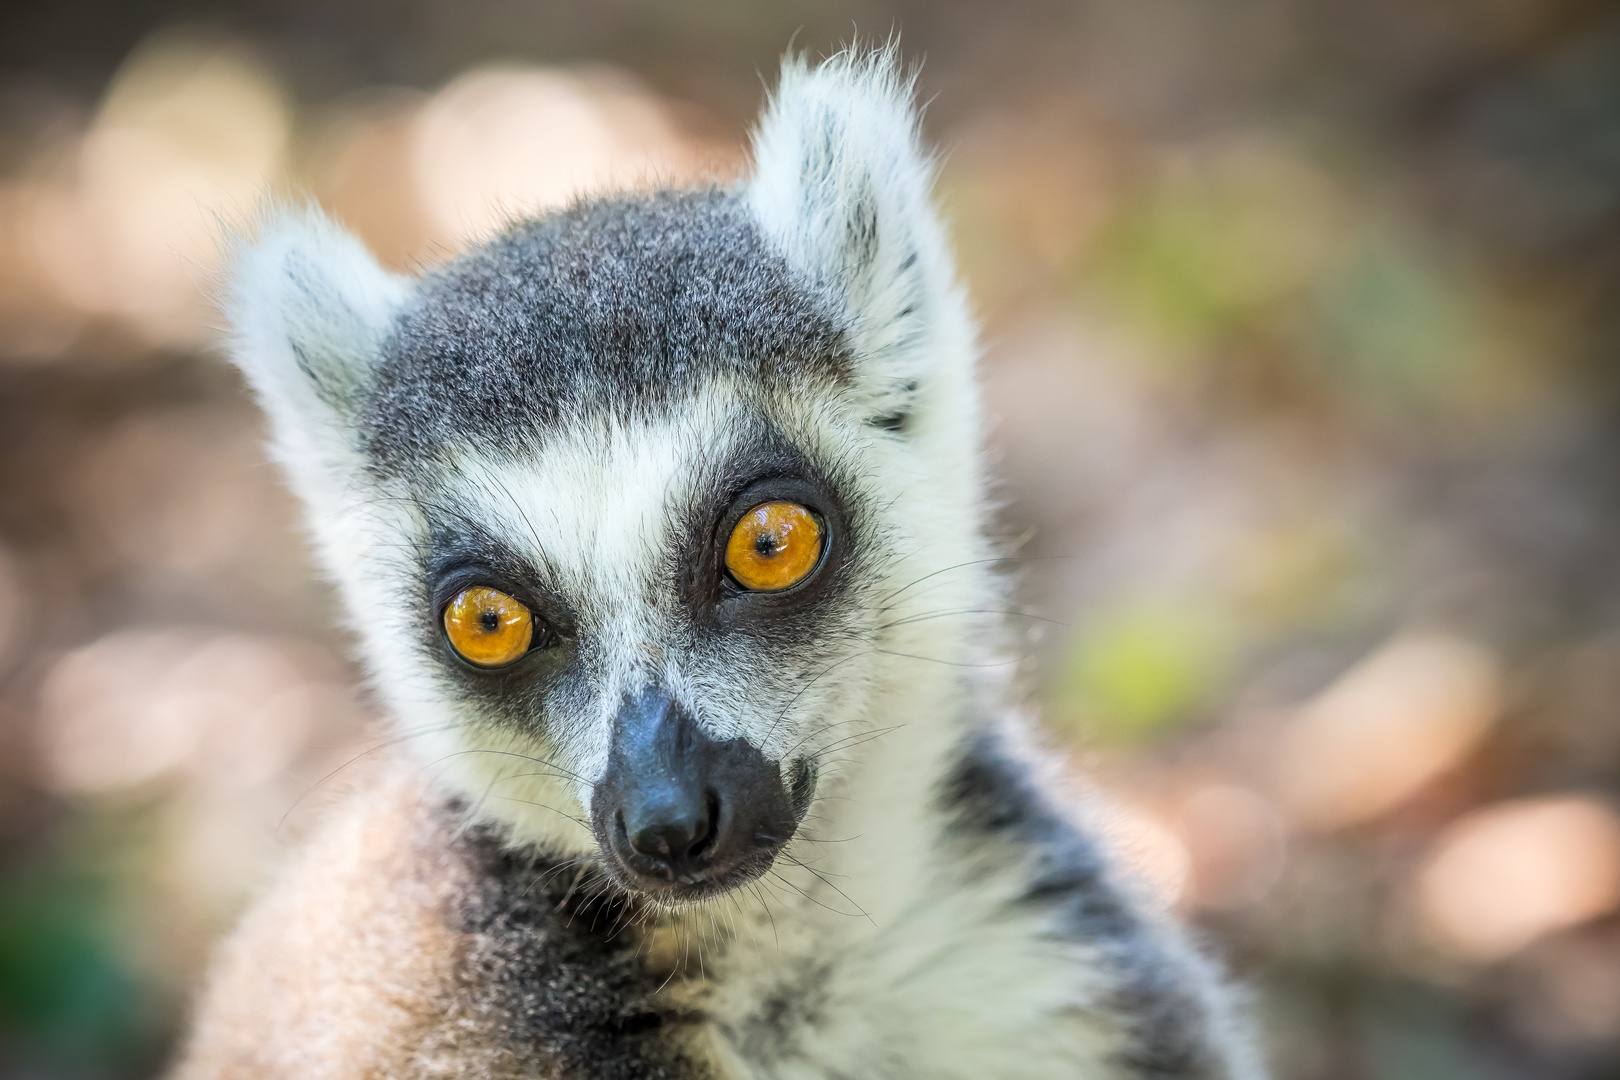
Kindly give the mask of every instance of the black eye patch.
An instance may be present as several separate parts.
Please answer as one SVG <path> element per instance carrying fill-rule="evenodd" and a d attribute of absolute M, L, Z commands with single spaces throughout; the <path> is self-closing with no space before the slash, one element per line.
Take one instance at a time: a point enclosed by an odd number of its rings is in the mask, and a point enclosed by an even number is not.
<path fill-rule="evenodd" d="M 423 588 L 421 603 L 427 642 L 455 670 L 470 673 L 477 682 L 510 682 L 556 666 L 560 646 L 571 643 L 576 633 L 576 620 L 570 608 L 548 584 L 545 576 L 534 565 L 477 525 L 470 515 L 452 514 L 434 524 L 431 544 L 424 553 L 420 571 Z M 533 637 L 526 655 L 511 664 L 496 668 L 471 667 L 445 637 L 444 619 L 447 606 L 464 591 L 476 587 L 495 589 L 522 604 L 532 615 Z M 500 628 L 500 612 L 492 610 L 479 612 L 475 623 L 489 634 Z"/>

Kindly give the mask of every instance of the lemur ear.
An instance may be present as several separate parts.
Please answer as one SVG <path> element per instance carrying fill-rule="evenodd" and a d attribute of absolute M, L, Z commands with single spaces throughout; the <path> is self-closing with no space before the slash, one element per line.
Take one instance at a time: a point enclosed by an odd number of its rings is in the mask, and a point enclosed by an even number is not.
<path fill-rule="evenodd" d="M 844 305 L 860 366 L 858 377 L 878 423 L 899 425 L 912 410 L 912 401 L 938 355 L 934 340 L 959 309 L 944 235 L 930 201 L 933 163 L 921 148 L 911 79 L 899 70 L 897 50 L 892 46 L 870 53 L 842 52 L 813 68 L 794 55 L 784 61 L 780 83 L 753 138 L 754 174 L 747 183 L 746 196 L 763 231 L 794 267 Z"/>
<path fill-rule="evenodd" d="M 272 421 L 272 448 L 305 498 L 312 498 L 311 482 L 342 478 L 356 467 L 355 412 L 369 386 L 386 337 L 409 292 L 409 281 L 386 272 L 360 241 L 314 209 L 278 212 L 261 224 L 256 236 L 239 240 L 232 250 L 223 305 L 232 327 L 231 358 L 245 375 Z"/>

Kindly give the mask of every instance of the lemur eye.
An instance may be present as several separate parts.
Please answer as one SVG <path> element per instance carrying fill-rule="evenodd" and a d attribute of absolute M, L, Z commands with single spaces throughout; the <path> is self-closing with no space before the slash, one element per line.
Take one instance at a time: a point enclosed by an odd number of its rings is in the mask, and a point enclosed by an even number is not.
<path fill-rule="evenodd" d="M 784 501 L 774 501 L 761 504 L 746 512 L 735 527 L 727 543 L 725 565 L 734 580 L 745 589 L 756 591 L 777 591 L 788 588 L 805 579 L 818 564 L 822 550 L 821 527 L 814 514 L 804 506 Z"/>
<path fill-rule="evenodd" d="M 444 626 L 449 643 L 462 658 L 477 666 L 495 668 L 511 663 L 528 651 L 534 634 L 533 617 L 528 608 L 511 596 L 486 586 L 473 586 L 461 591 L 444 610 Z"/>

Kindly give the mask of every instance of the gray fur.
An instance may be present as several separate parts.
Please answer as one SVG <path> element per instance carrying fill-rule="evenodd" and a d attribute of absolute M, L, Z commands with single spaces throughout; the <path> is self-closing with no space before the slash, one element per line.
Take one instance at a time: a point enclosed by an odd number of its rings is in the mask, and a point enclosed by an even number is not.
<path fill-rule="evenodd" d="M 1114 970 L 1115 988 L 1108 1012 L 1124 1022 L 1129 1036 L 1118 1052 L 1119 1065 L 1129 1075 L 1215 1080 L 1226 1075 L 1209 1052 L 1214 1041 L 1207 1002 L 1189 975 L 1186 956 L 1171 948 L 1159 928 L 1143 918 L 1116 882 L 1100 848 L 1033 783 L 1030 766 L 991 728 L 971 737 L 954 768 L 940 783 L 939 806 L 950 817 L 955 840 L 971 848 L 1007 844 L 1016 860 L 1029 866 L 1020 903 L 1055 911 L 1064 937 L 1098 947 Z"/>
<path fill-rule="evenodd" d="M 491 830 L 474 828 L 451 840 L 446 856 L 463 865 L 470 886 L 447 914 L 454 929 L 468 937 L 463 962 L 464 1010 L 490 1041 L 509 1050 L 520 1074 L 564 1080 L 711 1080 L 713 1073 L 680 1042 L 701 1018 L 660 1005 L 656 994 L 669 973 L 649 971 L 639 954 L 645 943 L 633 923 L 646 917 L 635 900 L 612 888 L 594 869 L 509 852 Z M 460 819 L 466 808 L 446 807 L 446 820 Z"/>
<path fill-rule="evenodd" d="M 386 347 L 362 422 L 365 444 L 378 471 L 390 475 L 436 457 L 447 444 L 470 442 L 508 451 L 531 444 L 538 432 L 582 408 L 622 414 L 655 407 L 717 373 L 731 373 L 768 391 L 782 392 L 794 384 L 835 382 L 847 376 L 847 346 L 834 309 L 765 245 L 738 192 L 712 188 L 580 202 L 563 211 L 523 223 L 426 278 Z"/>

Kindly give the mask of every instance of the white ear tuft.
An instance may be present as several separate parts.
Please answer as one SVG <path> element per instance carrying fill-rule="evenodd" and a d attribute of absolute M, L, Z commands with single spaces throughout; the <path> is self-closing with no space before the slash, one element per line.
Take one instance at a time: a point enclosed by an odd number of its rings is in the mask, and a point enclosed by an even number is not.
<path fill-rule="evenodd" d="M 957 311 L 954 276 L 941 228 L 930 201 L 933 164 L 920 146 L 917 114 L 912 101 L 913 79 L 901 73 L 895 45 L 871 53 L 841 52 L 813 68 L 797 55 L 784 60 L 780 83 L 753 139 L 754 173 L 746 188 L 750 206 L 764 232 L 795 268 L 843 303 L 875 407 L 910 411 L 905 402 L 929 368 L 928 341 Z"/>
<path fill-rule="evenodd" d="M 277 211 L 262 224 L 255 237 L 237 240 L 231 255 L 223 306 L 232 326 L 231 357 L 253 387 L 272 422 L 274 451 L 287 467 L 295 486 L 309 496 L 310 467 L 347 472 L 355 463 L 354 412 L 367 388 L 392 322 L 409 293 L 409 280 L 385 272 L 361 242 L 315 209 Z"/>

